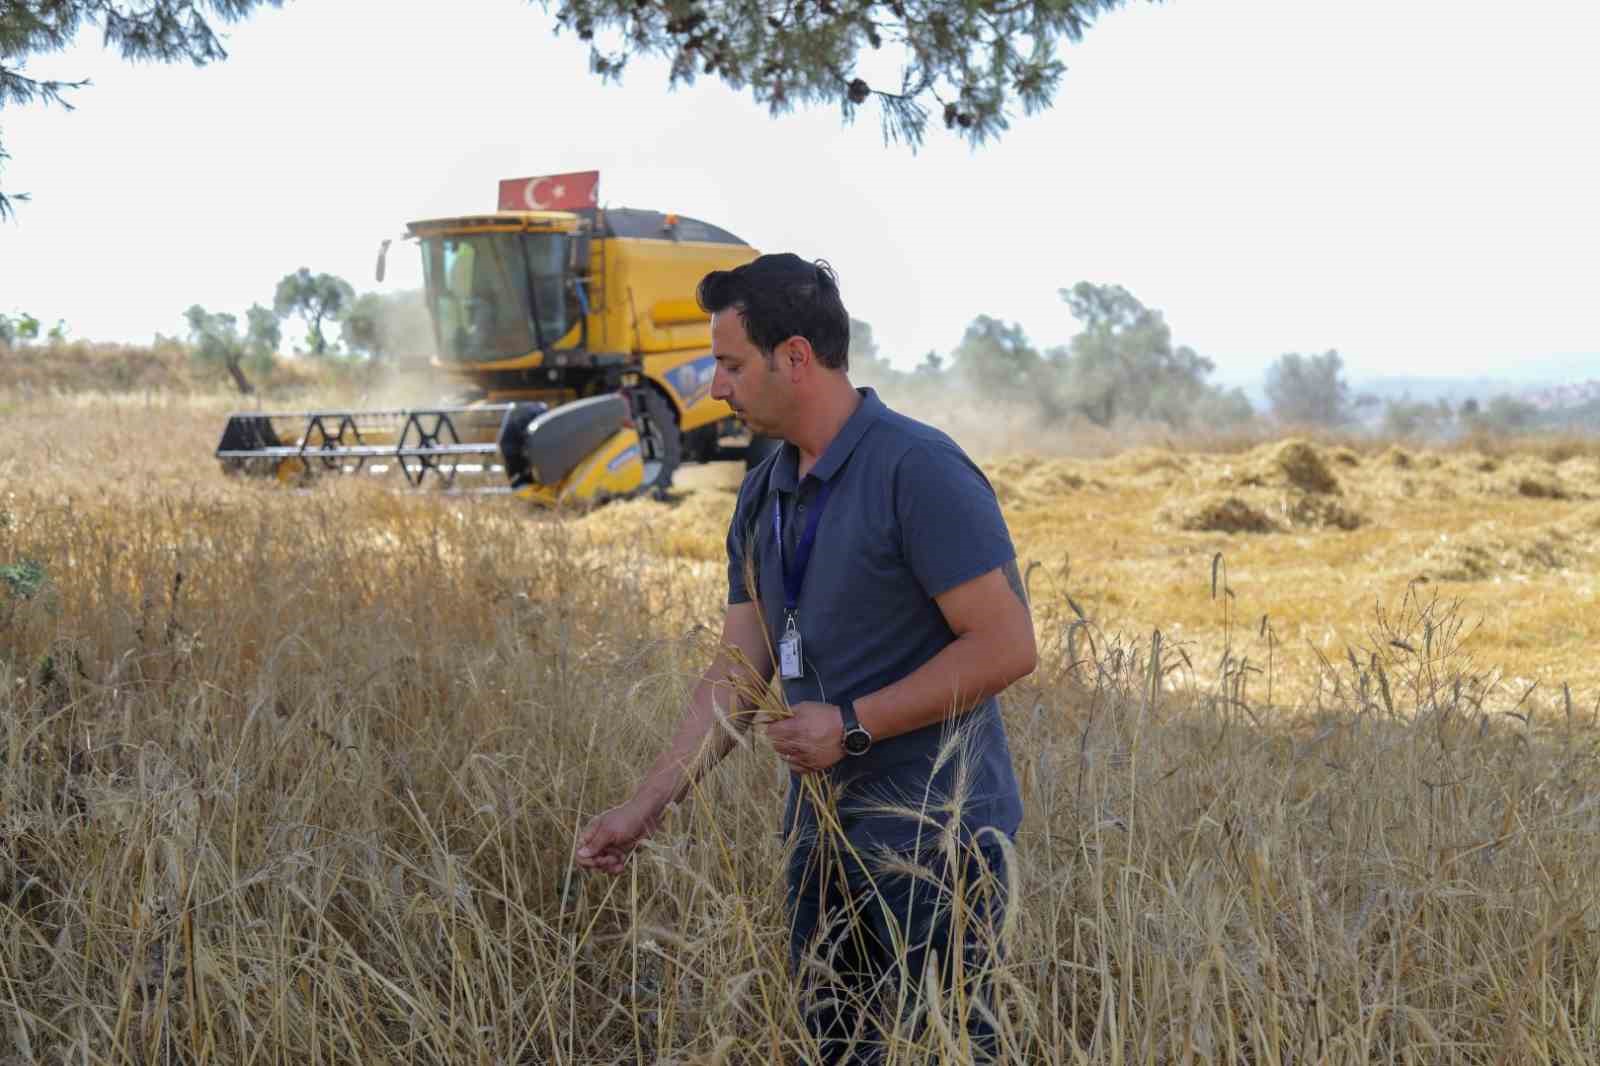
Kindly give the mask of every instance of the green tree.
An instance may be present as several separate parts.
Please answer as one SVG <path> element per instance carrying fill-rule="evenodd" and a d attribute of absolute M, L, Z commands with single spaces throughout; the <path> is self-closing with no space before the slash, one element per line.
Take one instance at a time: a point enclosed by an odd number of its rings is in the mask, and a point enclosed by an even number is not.
<path fill-rule="evenodd" d="M 432 325 L 423 293 L 419 289 L 388 294 L 366 293 L 355 299 L 341 321 L 341 334 L 347 348 L 375 360 L 390 360 L 409 357 L 414 361 L 432 352 L 434 346 Z"/>
<path fill-rule="evenodd" d="M 1482 431 L 1495 432 L 1525 432 L 1536 428 L 1541 421 L 1541 412 L 1533 403 L 1503 394 L 1491 398 L 1487 404 L 1471 418 L 1472 428 Z"/>
<path fill-rule="evenodd" d="M 244 373 L 241 364 L 245 349 L 239 334 L 236 315 L 226 313 L 212 313 L 197 304 L 191 306 L 184 314 L 195 359 L 203 364 L 221 364 L 226 368 L 241 393 L 247 395 L 256 391 Z"/>
<path fill-rule="evenodd" d="M 1398 400 L 1392 400 L 1384 406 L 1382 427 L 1385 433 L 1392 436 L 1430 438 L 1442 436 L 1450 430 L 1454 415 L 1448 400 L 1441 397 L 1436 403 L 1414 402 L 1407 397 Z"/>
<path fill-rule="evenodd" d="M 1349 421 L 1351 409 L 1349 387 L 1343 376 L 1343 362 L 1337 351 L 1331 349 L 1319 356 L 1304 356 L 1298 353 L 1285 353 L 1267 369 L 1265 390 L 1274 416 L 1283 422 L 1293 424 L 1335 426 Z"/>
<path fill-rule="evenodd" d="M 377 360 L 384 354 L 384 341 L 381 328 L 382 300 L 378 293 L 364 293 L 353 302 L 341 322 L 341 333 L 346 347 L 353 352 L 367 355 L 370 359 Z"/>
<path fill-rule="evenodd" d="M 847 123 L 869 99 L 878 101 L 885 139 L 917 146 L 923 141 L 931 113 L 970 144 L 982 144 L 1003 132 L 1016 105 L 1029 115 L 1050 106 L 1066 68 L 1056 54 L 1063 41 L 1077 42 L 1096 16 L 1122 5 L 1123 0 L 764 0 L 753 4 L 738 0 L 556 0 L 556 25 L 590 43 L 592 70 L 606 80 L 619 78 L 632 55 L 661 54 L 670 60 L 669 84 L 692 83 L 698 75 L 714 75 L 734 90 L 747 90 L 775 116 L 800 105 L 838 103 Z M 887 84 L 871 85 L 856 67 L 859 56 L 884 49 L 899 68 L 898 77 Z"/>
<path fill-rule="evenodd" d="M 961 341 L 952 353 L 952 368 L 975 394 L 984 399 L 1035 407 L 1046 422 L 1060 417 L 1063 411 L 1058 400 L 1054 370 L 1032 343 L 1021 326 L 981 314 L 969 324 Z"/>
<path fill-rule="evenodd" d="M 308 326 L 307 342 L 312 354 L 322 356 L 328 354 L 329 344 L 323 331 L 323 322 L 340 320 L 355 301 L 355 292 L 347 281 L 326 273 L 313 274 L 303 266 L 297 272 L 284 276 L 277 285 L 273 311 L 280 316 L 299 314 Z"/>
<path fill-rule="evenodd" d="M 1156 421 L 1174 426 L 1234 424 L 1254 416 L 1248 401 L 1240 389 L 1224 390 L 1208 382 L 1216 364 L 1187 346 L 1174 346 L 1171 329 L 1159 310 L 1148 308 L 1122 286 L 1081 282 L 1059 294 L 1083 327 L 1066 349 L 1050 353 L 1051 362 L 1059 369 L 1066 404 L 1100 426 L 1109 426 L 1120 420 Z"/>
<path fill-rule="evenodd" d="M 282 339 L 281 322 L 279 317 L 274 311 L 257 303 L 252 305 L 245 314 L 247 324 L 244 347 L 251 368 L 261 373 L 267 373 L 273 368 Z"/>
<path fill-rule="evenodd" d="M 41 325 L 37 318 L 25 312 L 19 312 L 14 315 L 0 314 L 0 341 L 10 345 L 20 341 L 37 339 Z"/>
<path fill-rule="evenodd" d="M 35 79 L 23 73 L 32 56 L 57 52 L 69 47 L 84 26 L 100 26 L 106 46 L 117 48 L 125 60 L 173 62 L 186 59 L 198 66 L 227 57 L 226 53 L 207 16 L 225 23 L 240 20 L 260 5 L 281 6 L 281 0 L 8 0 L 0 5 L 0 108 L 37 102 L 72 108 L 65 94 L 87 84 L 86 80 L 73 82 Z M 0 221 L 14 213 L 13 200 L 27 200 L 27 194 L 7 195 L 0 190 Z M 0 141 L 0 165 L 9 157 Z"/>
<path fill-rule="evenodd" d="M 850 318 L 849 361 L 851 376 L 860 379 L 863 384 L 877 386 L 893 384 L 904 376 L 892 366 L 888 359 L 883 357 L 870 324 L 860 319 Z"/>

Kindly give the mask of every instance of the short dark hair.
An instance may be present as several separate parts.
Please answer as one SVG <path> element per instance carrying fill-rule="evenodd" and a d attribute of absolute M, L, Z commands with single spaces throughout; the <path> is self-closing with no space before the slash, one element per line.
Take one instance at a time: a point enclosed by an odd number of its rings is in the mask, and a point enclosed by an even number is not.
<path fill-rule="evenodd" d="M 770 362 L 777 345 L 792 337 L 802 336 L 810 343 L 820 363 L 829 369 L 848 370 L 850 320 L 839 293 L 837 274 L 825 260 L 809 262 L 792 253 L 767 254 L 731 270 L 712 271 L 701 280 L 696 293 L 700 307 L 711 314 L 733 308 L 739 315 L 752 342 Z"/>

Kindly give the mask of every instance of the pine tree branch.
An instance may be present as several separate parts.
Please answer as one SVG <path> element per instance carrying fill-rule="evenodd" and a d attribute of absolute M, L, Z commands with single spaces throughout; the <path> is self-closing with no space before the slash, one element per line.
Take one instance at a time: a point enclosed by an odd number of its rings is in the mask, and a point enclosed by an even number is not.
<path fill-rule="evenodd" d="M 941 108 L 945 126 L 976 145 L 1009 128 L 1009 111 L 1017 102 L 1028 115 L 1050 105 L 1066 69 L 1054 54 L 1061 43 L 1079 40 L 1095 17 L 1122 5 L 1126 0 L 541 0 L 547 8 L 554 2 L 558 33 L 568 29 L 591 46 L 591 68 L 607 80 L 619 78 L 632 54 L 657 54 L 667 58 L 671 86 L 713 74 L 734 90 L 748 90 L 775 115 L 797 105 L 837 101 L 847 123 L 869 96 L 881 104 L 885 140 L 921 146 L 930 101 Z M 863 50 L 880 51 L 887 42 L 904 52 L 899 92 L 872 85 L 854 71 Z"/>

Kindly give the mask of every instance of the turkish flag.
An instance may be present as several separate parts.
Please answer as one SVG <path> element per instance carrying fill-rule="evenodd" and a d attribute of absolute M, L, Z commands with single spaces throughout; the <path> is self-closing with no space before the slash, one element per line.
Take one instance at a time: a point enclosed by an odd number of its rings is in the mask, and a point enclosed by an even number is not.
<path fill-rule="evenodd" d="M 586 171 L 561 174 L 502 180 L 499 184 L 499 211 L 556 210 L 573 211 L 597 208 L 599 171 Z"/>

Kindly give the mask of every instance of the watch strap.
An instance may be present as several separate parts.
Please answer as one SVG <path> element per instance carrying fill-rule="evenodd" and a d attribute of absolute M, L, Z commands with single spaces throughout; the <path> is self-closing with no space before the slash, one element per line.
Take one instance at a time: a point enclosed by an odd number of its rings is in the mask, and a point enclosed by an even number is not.
<path fill-rule="evenodd" d="M 840 701 L 839 706 L 843 728 L 842 740 L 846 755 L 857 756 L 865 754 L 872 746 L 872 736 L 860 723 L 852 700 L 846 699 Z"/>

